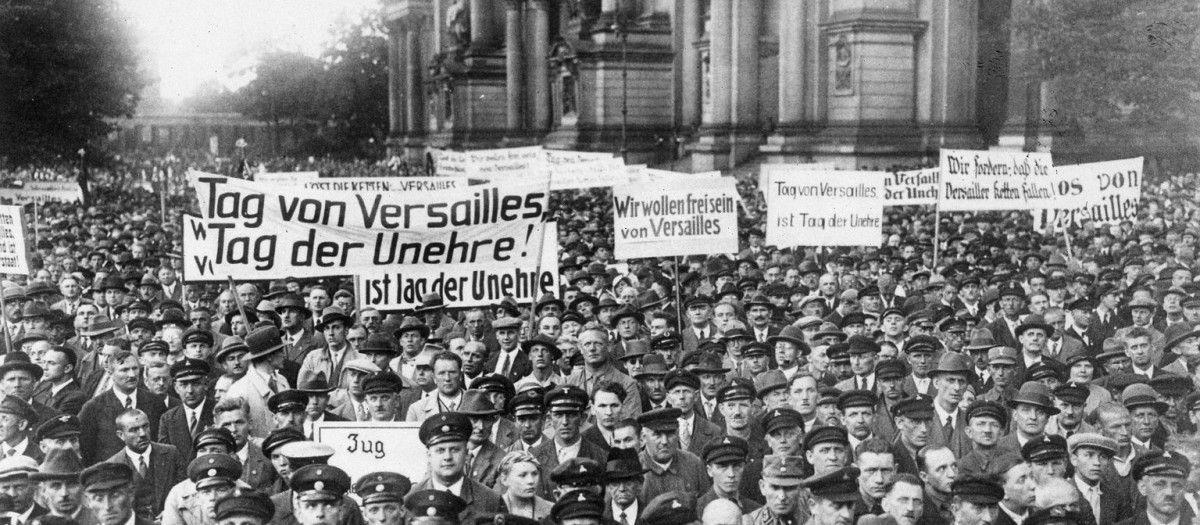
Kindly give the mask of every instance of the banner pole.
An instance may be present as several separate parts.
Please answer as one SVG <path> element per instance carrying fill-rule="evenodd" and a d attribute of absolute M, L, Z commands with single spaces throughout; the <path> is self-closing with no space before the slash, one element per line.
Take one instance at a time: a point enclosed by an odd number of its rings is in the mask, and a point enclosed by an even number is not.
<path fill-rule="evenodd" d="M 161 174 L 160 197 L 160 205 L 161 221 L 165 224 L 167 220 L 167 199 L 166 195 L 168 191 L 167 171 L 164 169 Z"/>
<path fill-rule="evenodd" d="M 236 290 L 236 285 L 233 276 L 227 276 L 229 284 L 229 290 L 235 301 L 244 323 L 247 327 L 247 333 L 251 332 L 251 327 L 250 327 L 246 309 Z"/>
<path fill-rule="evenodd" d="M 677 333 L 682 334 L 683 322 L 683 313 L 681 299 L 681 290 L 682 284 L 680 280 L 681 263 L 680 256 L 676 255 L 674 258 L 675 264 L 673 273 L 675 297 L 675 304 L 677 323 Z"/>
<path fill-rule="evenodd" d="M 934 228 L 933 251 L 933 267 L 931 270 L 936 272 L 938 266 L 938 262 L 940 249 L 940 205 L 935 202 L 934 207 Z"/>
<path fill-rule="evenodd" d="M 16 351 L 12 347 L 12 342 L 7 317 L 4 313 L 6 308 L 4 298 L 4 294 L 2 289 L 0 289 L 0 328 L 3 332 L 3 337 L 6 353 Z"/>
<path fill-rule="evenodd" d="M 38 204 L 39 198 L 35 197 L 33 200 L 33 213 L 34 228 L 35 238 L 35 250 L 37 244 L 40 240 L 39 213 L 39 206 Z"/>
<path fill-rule="evenodd" d="M 1074 260 L 1073 249 L 1071 239 L 1069 233 L 1069 228 L 1070 224 L 1069 223 L 1063 226 L 1063 234 L 1067 249 L 1067 258 Z"/>

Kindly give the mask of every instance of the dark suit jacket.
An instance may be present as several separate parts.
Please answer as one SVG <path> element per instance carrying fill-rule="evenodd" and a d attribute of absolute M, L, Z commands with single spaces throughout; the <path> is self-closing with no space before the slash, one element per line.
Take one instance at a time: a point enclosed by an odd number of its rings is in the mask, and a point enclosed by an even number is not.
<path fill-rule="evenodd" d="M 891 448 L 895 459 L 895 467 L 897 473 L 907 473 L 915 476 L 919 476 L 919 469 L 916 463 L 915 458 L 908 450 L 901 441 L 901 437 L 898 435 Z"/>
<path fill-rule="evenodd" d="M 698 457 L 702 456 L 704 448 L 709 444 L 720 440 L 724 435 L 724 429 L 696 415 L 693 419 L 692 432 L 692 437 L 687 451 L 690 452 Z"/>
<path fill-rule="evenodd" d="M 256 490 L 265 493 L 270 493 L 275 481 L 276 473 L 270 461 L 262 451 L 261 446 L 251 441 L 248 445 L 248 457 L 243 466 L 243 473 L 240 480 Z"/>
<path fill-rule="evenodd" d="M 697 349 L 701 341 L 698 338 L 692 326 L 685 326 L 681 332 L 682 348 L 681 356 Z M 708 330 L 708 336 L 707 340 L 715 340 L 719 335 L 715 324 L 710 323 Z M 667 367 L 671 367 L 670 362 Z"/>
<path fill-rule="evenodd" d="M 466 509 L 460 514 L 458 523 L 475 523 L 475 517 L 489 516 L 507 512 L 506 505 L 499 494 L 475 480 L 468 477 L 464 481 L 460 496 L 467 504 Z M 425 480 L 418 484 L 413 486 L 408 496 L 420 491 L 433 489 L 431 477 L 426 476 Z"/>
<path fill-rule="evenodd" d="M 1021 346 L 1019 342 L 1013 333 L 1009 328 L 1002 316 L 986 326 L 993 337 L 998 346 L 1008 346 L 1019 350 Z"/>
<path fill-rule="evenodd" d="M 532 365 L 525 351 L 518 348 L 509 366 L 509 372 L 506 376 L 514 383 L 527 376 L 532 372 Z M 490 373 L 496 369 L 500 357 L 501 351 L 491 353 L 484 365 L 483 372 Z"/>
<path fill-rule="evenodd" d="M 724 431 L 725 427 L 725 418 L 721 412 L 719 403 L 714 404 L 713 412 L 711 416 L 707 414 L 703 405 L 703 394 L 698 393 L 695 399 L 695 412 L 697 417 L 704 419 L 712 423 Z"/>
<path fill-rule="evenodd" d="M 488 487 L 493 487 L 496 483 L 498 475 L 498 468 L 506 452 L 489 441 L 482 445 L 474 460 L 470 465 L 470 470 L 469 477 L 474 480 Z"/>
<path fill-rule="evenodd" d="M 973 443 L 965 432 L 967 425 L 965 410 L 960 409 L 955 418 L 952 432 L 948 440 L 945 435 L 944 428 L 945 421 L 937 421 L 938 417 L 935 412 L 935 420 L 931 422 L 929 441 L 928 446 L 937 446 L 944 445 L 950 448 L 956 457 L 960 458 L 969 453 L 973 450 Z"/>
<path fill-rule="evenodd" d="M 502 450 L 506 450 L 520 438 L 518 429 L 514 423 L 508 419 L 501 417 L 496 422 L 497 427 L 494 442 L 496 446 Z"/>
<path fill-rule="evenodd" d="M 84 404 L 79 416 L 82 435 L 87 437 L 79 441 L 83 463 L 89 466 L 112 456 L 126 446 L 116 435 L 116 417 L 125 409 L 112 390 L 108 390 Z M 135 392 L 137 408 L 146 413 L 151 429 L 151 435 L 158 436 L 158 425 L 166 409 L 162 398 L 139 387 Z"/>
<path fill-rule="evenodd" d="M 187 477 L 187 469 L 188 461 L 180 455 L 179 451 L 174 446 L 151 442 L 150 460 L 146 477 L 137 473 L 138 468 L 123 448 L 106 460 L 110 463 L 116 463 L 128 465 L 135 471 L 135 511 L 142 516 L 158 516 L 162 511 L 164 503 L 172 487 Z"/>
<path fill-rule="evenodd" d="M 541 485 L 538 496 L 550 500 L 554 499 L 553 494 L 554 483 L 549 478 L 549 474 L 559 465 L 556 439 L 546 439 L 544 443 L 529 450 L 539 462 L 542 470 Z M 607 452 L 585 439 L 581 439 L 580 448 L 577 457 L 592 459 L 603 466 L 607 461 Z"/>
<path fill-rule="evenodd" d="M 1074 338 L 1079 340 L 1083 343 L 1084 351 L 1091 356 L 1095 356 L 1102 352 L 1103 340 L 1101 332 L 1095 325 L 1091 325 L 1082 333 L 1078 332 L 1073 325 L 1065 330 L 1065 336 Z"/>
<path fill-rule="evenodd" d="M 33 400 L 60 412 L 66 414 L 77 415 L 88 398 L 83 392 L 78 381 L 73 380 L 65 386 L 56 394 L 52 394 L 52 385 L 47 381 L 42 381 L 35 388 Z"/>
<path fill-rule="evenodd" d="M 32 433 L 28 436 L 28 440 L 25 448 L 21 453 L 24 455 L 33 459 L 40 464 L 44 459 L 45 455 L 41 450 L 39 444 L 35 441 L 35 437 Z"/>
<path fill-rule="evenodd" d="M 1100 492 L 1100 523 L 1105 524 L 1115 523 L 1130 519 L 1135 513 L 1133 501 L 1122 493 L 1123 488 L 1102 478 L 1099 484 Z M 1095 516 L 1094 510 L 1087 499 L 1085 494 L 1080 500 L 1085 516 Z M 1188 506 L 1185 502 L 1184 507 Z"/>
<path fill-rule="evenodd" d="M 189 461 L 194 457 L 193 442 L 194 436 L 189 430 L 186 412 L 183 406 L 179 405 L 168 410 L 161 416 L 157 436 L 157 442 L 169 444 L 177 448 L 182 456 Z M 212 410 L 216 400 L 209 398 L 204 401 L 196 431 L 198 432 L 213 424 L 213 415 Z"/>
<path fill-rule="evenodd" d="M 602 433 L 599 429 L 597 425 L 591 425 L 582 432 L 583 439 L 590 442 L 603 450 L 607 453 L 612 448 L 605 439 Z"/>

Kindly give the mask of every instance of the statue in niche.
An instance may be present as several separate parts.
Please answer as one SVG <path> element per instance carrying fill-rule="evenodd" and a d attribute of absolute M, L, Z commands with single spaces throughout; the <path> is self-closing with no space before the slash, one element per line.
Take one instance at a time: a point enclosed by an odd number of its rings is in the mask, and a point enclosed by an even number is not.
<path fill-rule="evenodd" d="M 468 8 L 466 4 L 466 0 L 456 0 L 447 8 L 446 15 L 446 25 L 449 37 L 453 40 L 454 46 L 463 49 L 467 48 L 470 43 L 470 22 Z"/>
<path fill-rule="evenodd" d="M 852 93 L 853 89 L 852 84 L 852 71 L 851 67 L 852 57 L 850 46 L 844 34 L 837 41 L 835 45 L 835 55 L 836 59 L 835 70 L 835 91 L 842 94 L 847 94 Z"/>
<path fill-rule="evenodd" d="M 562 111 L 563 115 L 573 115 L 577 113 L 575 78 L 572 72 L 568 71 L 562 78 Z"/>

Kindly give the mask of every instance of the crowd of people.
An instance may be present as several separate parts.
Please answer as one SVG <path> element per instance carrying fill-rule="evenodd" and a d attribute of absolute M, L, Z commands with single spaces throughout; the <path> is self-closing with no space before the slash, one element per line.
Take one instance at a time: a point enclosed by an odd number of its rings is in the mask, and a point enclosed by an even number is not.
<path fill-rule="evenodd" d="M 606 189 L 554 193 L 550 204 L 559 226 L 561 290 L 525 305 L 509 299 L 487 306 L 456 307 L 431 293 L 412 312 L 359 308 L 350 278 L 209 284 L 181 282 L 178 214 L 195 206 L 182 191 L 164 203 L 134 168 L 94 169 L 88 202 L 29 205 L 30 276 L 3 275 L 3 359 L 0 370 L 0 516 L 17 525 L 268 525 L 532 524 L 579 525 L 830 525 L 895 523 L 900 525 L 1189 524 L 1200 514 L 1200 392 L 1200 285 L 1196 282 L 1197 177 L 1166 177 L 1144 184 L 1139 218 L 1110 226 L 1087 221 L 1067 232 L 1039 232 L 1028 212 L 938 214 L 921 207 L 891 208 L 879 245 L 852 249 L 766 246 L 763 209 L 752 177 L 741 181 L 740 254 L 618 261 L 613 256 L 611 195 Z M 356 480 L 330 462 L 336 450 L 313 438 L 322 421 L 404 421 L 418 424 L 427 475 L 411 480 L 386 461 Z M 317 166 L 322 175 L 425 173 L 423 167 Z M 321 163 L 282 159 L 263 163 L 285 171 Z"/>

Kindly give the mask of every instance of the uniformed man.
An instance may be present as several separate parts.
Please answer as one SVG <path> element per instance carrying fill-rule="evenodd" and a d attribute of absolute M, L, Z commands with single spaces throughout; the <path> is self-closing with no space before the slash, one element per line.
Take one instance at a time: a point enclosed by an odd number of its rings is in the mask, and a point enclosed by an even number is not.
<path fill-rule="evenodd" d="M 765 505 L 745 515 L 742 520 L 742 525 L 770 525 L 803 524 L 808 522 L 811 516 L 808 505 L 803 496 L 804 466 L 800 457 L 773 454 L 765 457 L 762 477 L 760 481 L 760 489 L 765 499 Z M 851 479 L 850 490 L 851 494 L 857 495 L 856 473 Z"/>
<path fill-rule="evenodd" d="M 710 444 L 705 448 L 703 459 L 707 473 L 712 482 L 711 488 L 698 499 L 697 508 L 702 509 L 714 500 L 725 499 L 737 504 L 743 515 L 755 510 L 762 506 L 760 502 L 747 498 L 742 488 L 745 484 L 747 458 L 750 452 L 750 447 L 747 441 L 737 437 L 727 436 L 720 441 Z M 757 476 L 761 475 L 761 467 L 753 474 Z"/>
<path fill-rule="evenodd" d="M 268 408 L 272 414 L 274 429 L 289 427 L 304 432 L 303 424 L 307 416 L 306 411 L 308 400 L 308 395 L 301 391 L 292 389 L 283 391 L 273 395 L 268 400 Z"/>
<path fill-rule="evenodd" d="M 580 490 L 566 493 L 554 504 L 551 510 L 551 520 L 558 525 L 600 525 L 603 518 L 604 497 L 589 491 Z"/>
<path fill-rule="evenodd" d="M 301 432 L 291 428 L 273 430 L 262 442 L 262 452 L 268 458 L 275 473 L 273 486 L 269 493 L 274 494 L 287 490 L 292 470 L 288 458 L 279 452 L 283 445 L 294 442 L 305 441 L 305 437 Z"/>
<path fill-rule="evenodd" d="M 1191 466 L 1188 460 L 1179 453 L 1167 451 L 1152 450 L 1135 461 L 1132 470 L 1133 479 L 1137 484 L 1138 493 L 1145 498 L 1145 508 L 1132 517 L 1123 521 L 1119 525 L 1127 525 L 1149 523 L 1169 524 L 1176 523 L 1183 524 L 1192 523 L 1196 516 L 1191 507 L 1184 499 L 1186 481 L 1191 473 Z"/>
<path fill-rule="evenodd" d="M 190 476 L 190 469 L 189 476 L 172 487 L 166 498 L 160 518 L 162 525 L 176 525 L 204 523 L 212 523 L 212 512 L 203 514 L 196 484 Z M 237 460 L 236 449 L 236 439 L 228 429 L 217 427 L 210 427 L 202 431 L 194 438 L 192 446 L 198 458 L 209 455 L 221 455 Z M 243 488 L 251 488 L 248 484 Z M 245 475 L 244 466 L 241 470 Z"/>
<path fill-rule="evenodd" d="M 819 476 L 844 467 L 848 464 L 849 450 L 849 441 L 846 429 L 839 427 L 824 426 L 814 429 L 804 436 L 804 443 L 805 459 L 815 476 Z"/>
<path fill-rule="evenodd" d="M 587 458 L 570 458 L 553 469 L 549 475 L 550 484 L 542 488 L 548 500 L 555 501 L 565 493 L 575 490 L 587 490 L 600 494 L 604 494 L 604 469 L 599 463 Z"/>
<path fill-rule="evenodd" d="M 560 464 L 570 458 L 579 457 L 591 459 L 599 464 L 606 460 L 606 453 L 602 448 L 588 440 L 582 438 L 581 426 L 589 400 L 587 393 L 580 387 L 567 385 L 555 388 L 546 394 L 545 400 L 549 413 L 551 425 L 554 430 L 553 437 L 541 445 L 530 450 L 547 472 L 552 471 Z"/>
<path fill-rule="evenodd" d="M 467 503 L 461 498 L 451 493 L 441 490 L 426 489 L 412 492 L 404 499 L 404 505 L 410 518 L 409 525 L 459 525 L 463 523 L 459 518 L 467 509 Z"/>
<path fill-rule="evenodd" d="M 649 469 L 642 493 L 643 500 L 648 500 L 656 495 L 671 491 L 678 491 L 696 498 L 710 487 L 701 459 L 685 450 L 681 450 L 677 436 L 679 431 L 679 419 L 682 413 L 678 408 L 664 408 L 643 413 L 637 417 L 637 422 L 642 428 L 642 438 L 644 449 L 640 456 L 643 467 Z"/>
<path fill-rule="evenodd" d="M 76 416 L 68 415 L 60 415 L 47 420 L 38 426 L 35 436 L 37 440 L 39 448 L 44 454 L 49 455 L 50 451 L 57 449 L 66 449 L 73 450 L 78 454 L 80 450 L 79 437 L 81 433 L 79 420 Z"/>
<path fill-rule="evenodd" d="M 314 464 L 302 467 L 295 472 L 291 479 L 291 493 L 294 521 L 300 525 L 336 525 L 343 521 L 343 513 L 350 510 L 344 502 L 347 493 L 351 487 L 351 481 L 348 475 L 339 468 L 324 464 Z M 353 510 L 357 512 L 357 506 Z"/>
<path fill-rule="evenodd" d="M 400 474 L 392 472 L 376 472 L 362 476 L 354 486 L 354 491 L 362 500 L 361 507 L 364 520 L 367 525 L 402 525 L 405 521 L 406 513 L 403 504 L 404 497 L 412 488 L 411 480 Z"/>
<path fill-rule="evenodd" d="M 973 444 L 972 451 L 959 459 L 958 468 L 963 474 L 981 476 L 994 473 L 991 465 L 999 455 L 1012 451 L 996 446 L 1001 435 L 1008 425 L 1008 410 L 1000 404 L 984 400 L 976 400 L 966 409 L 966 432 Z"/>
<path fill-rule="evenodd" d="M 148 519 L 134 514 L 134 469 L 123 463 L 100 462 L 86 469 L 81 474 L 81 482 L 84 488 L 87 506 L 96 517 L 99 525 L 155 525 Z"/>
<path fill-rule="evenodd" d="M 952 496 L 951 509 L 953 516 L 953 525 L 974 525 L 996 523 L 997 517 L 1000 511 L 998 505 L 1005 496 L 1005 490 L 1000 484 L 990 478 L 967 477 L 954 480 L 951 489 Z"/>
<path fill-rule="evenodd" d="M 250 491 L 223 499 L 217 503 L 215 511 L 215 518 L 217 525 L 267 525 L 274 512 L 274 506 L 269 497 L 259 492 Z"/>
<path fill-rule="evenodd" d="M 545 410 L 544 401 L 544 394 L 540 388 L 531 388 L 517 393 L 509 403 L 509 409 L 516 422 L 518 439 L 513 442 L 506 451 L 529 451 L 547 441 L 546 436 L 543 431 Z"/>
<path fill-rule="evenodd" d="M 271 497 L 276 510 L 271 525 L 309 525 L 301 522 L 295 513 L 296 476 L 302 468 L 313 466 L 327 466 L 328 460 L 336 452 L 328 445 L 311 441 L 294 441 L 279 447 L 277 452 L 287 457 L 289 467 L 292 473 L 289 479 L 289 490 L 282 492 Z M 350 488 L 348 478 L 343 492 L 341 510 L 337 512 L 338 518 L 335 525 L 362 525 L 363 521 L 357 503 L 343 493 Z"/>
<path fill-rule="evenodd" d="M 667 492 L 656 497 L 648 503 L 642 517 L 638 522 L 639 525 L 687 525 L 695 523 L 698 519 L 696 507 L 693 503 L 695 499 L 678 492 Z"/>
<path fill-rule="evenodd" d="M 188 465 L 188 479 L 194 483 L 196 490 L 196 496 L 190 499 L 190 504 L 182 516 L 185 525 L 211 525 L 216 522 L 216 503 L 232 495 L 237 487 L 237 482 L 242 474 L 242 464 L 235 458 L 226 454 L 207 454 L 196 458 Z"/>
<path fill-rule="evenodd" d="M 472 430 L 470 419 L 465 415 L 454 412 L 442 412 L 432 415 L 423 421 L 418 434 L 420 440 L 427 450 L 428 474 L 425 480 L 413 489 L 418 492 L 431 489 L 448 492 L 465 500 L 467 508 L 460 516 L 461 523 L 471 523 L 476 516 L 505 512 L 505 505 L 499 494 L 467 476 L 465 468 L 466 464 L 468 440 Z"/>
<path fill-rule="evenodd" d="M 95 517 L 87 507 L 83 505 L 83 488 L 80 482 L 80 478 L 83 468 L 77 453 L 71 450 L 52 450 L 37 471 L 30 474 L 29 480 L 38 484 L 38 496 L 46 506 L 50 515 L 58 516 L 71 519 L 80 524 L 93 524 L 97 522 Z"/>
<path fill-rule="evenodd" d="M 893 446 L 897 473 L 906 473 L 918 475 L 920 471 L 917 465 L 916 458 L 918 452 L 929 443 L 931 430 L 931 422 L 935 415 L 932 398 L 921 396 L 902 400 L 893 407 L 893 414 L 898 430 L 898 437 Z"/>
<path fill-rule="evenodd" d="M 1040 438 L 1029 441 L 1022 447 L 1021 452 L 1022 457 L 1030 466 L 1031 475 L 1039 485 L 1054 477 L 1066 479 L 1068 461 L 1067 456 L 1067 440 L 1061 436 L 1045 434 Z"/>

